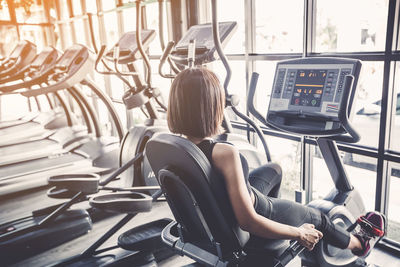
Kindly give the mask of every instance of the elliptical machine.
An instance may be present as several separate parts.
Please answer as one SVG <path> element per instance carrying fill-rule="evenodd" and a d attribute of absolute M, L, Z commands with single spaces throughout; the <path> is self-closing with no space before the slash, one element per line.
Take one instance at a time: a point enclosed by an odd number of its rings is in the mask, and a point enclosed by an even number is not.
<path fill-rule="evenodd" d="M 159 98 L 160 94 L 159 89 L 152 87 L 151 76 L 151 67 L 149 59 L 145 51 L 155 37 L 155 30 L 144 30 L 141 25 L 142 9 L 136 9 L 136 31 L 128 32 L 122 35 L 119 41 L 107 52 L 105 44 L 100 48 L 96 62 L 96 71 L 105 75 L 114 75 L 120 79 L 128 88 L 123 97 L 123 102 L 127 110 L 131 110 L 139 107 L 147 117 L 143 124 L 135 125 L 128 130 L 121 143 L 121 147 L 119 155 L 119 166 L 121 167 L 132 160 L 133 156 L 140 155 L 140 160 L 125 170 L 121 175 L 121 187 L 141 186 L 145 185 L 150 186 L 158 185 L 151 169 L 144 154 L 144 149 L 147 142 L 154 133 L 161 131 L 168 131 L 167 125 L 165 120 L 161 118 L 154 101 L 165 111 L 166 107 Z M 141 76 L 135 63 L 138 59 L 142 59 L 144 63 L 146 76 L 144 80 Z M 126 65 L 129 71 L 124 71 L 120 70 L 122 64 Z M 105 68 L 104 72 L 99 70 L 100 61 Z M 113 66 L 108 66 L 107 61 L 113 63 Z M 93 27 L 89 19 L 91 31 L 93 32 Z M 92 35 L 93 46 L 97 49 Z M 130 84 L 129 77 L 133 80 L 134 84 Z M 141 1 L 137 1 L 137 5 L 141 6 Z"/>
<path fill-rule="evenodd" d="M 248 105 L 250 113 L 266 126 L 282 131 L 315 138 L 330 173 L 335 186 L 327 196 L 321 199 L 311 201 L 308 206 L 316 208 L 322 211 L 336 224 L 349 229 L 359 216 L 365 213 L 365 209 L 361 195 L 352 185 L 339 154 L 336 141 L 351 143 L 359 142 L 360 136 L 350 123 L 352 107 L 361 66 L 360 60 L 336 58 L 303 58 L 283 61 L 277 64 L 268 113 L 265 119 L 255 108 L 253 102 L 255 93 L 253 86 L 249 92 Z M 312 252 L 305 251 L 301 256 L 304 266 L 365 266 L 365 262 L 347 250 L 342 250 L 328 244 L 322 239 Z M 258 79 L 258 74 L 253 74 L 253 81 Z"/>
<path fill-rule="evenodd" d="M 236 115 L 254 128 L 263 145 L 264 154 L 251 145 L 246 138 L 241 135 L 233 133 L 232 125 L 227 115 L 224 115 L 223 126 L 226 132 L 215 137 L 215 139 L 232 143 L 238 148 L 240 153 L 245 157 L 249 164 L 250 169 L 256 168 L 267 162 L 271 162 L 271 158 L 268 146 L 260 129 L 248 116 L 240 112 L 237 108 L 239 101 L 238 97 L 229 93 L 228 88 L 229 83 L 232 73 L 227 59 L 222 50 L 232 36 L 237 27 L 237 22 L 224 22 L 218 23 L 216 15 L 213 10 L 213 23 L 209 23 L 192 26 L 185 34 L 179 42 L 174 46 L 174 42 L 169 42 L 161 59 L 159 68 L 160 76 L 167 78 L 173 78 L 177 75 L 170 74 L 166 74 L 161 70 L 166 61 L 172 61 L 180 70 L 189 67 L 211 63 L 220 58 L 226 70 L 226 75 L 224 83 L 224 87 L 226 98 L 226 109 L 230 108 Z"/>

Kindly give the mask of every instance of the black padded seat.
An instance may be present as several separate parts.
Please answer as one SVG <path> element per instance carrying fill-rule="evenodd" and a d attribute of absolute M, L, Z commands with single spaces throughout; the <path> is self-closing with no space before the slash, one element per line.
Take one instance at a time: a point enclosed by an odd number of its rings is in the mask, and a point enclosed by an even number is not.
<path fill-rule="evenodd" d="M 249 243 L 250 234 L 240 229 L 233 212 L 223 178 L 217 175 L 207 158 L 196 145 L 184 138 L 166 133 L 160 133 L 151 138 L 146 147 L 146 154 L 159 182 L 177 222 L 174 235 L 165 231 L 169 236 L 163 236 L 166 243 L 178 249 L 181 253 L 205 264 L 211 264 L 200 255 L 216 255 L 219 262 L 230 262 L 241 261 L 245 250 L 251 254 L 258 252 L 258 248 L 246 248 L 246 244 Z M 288 247 L 289 242 L 278 240 L 266 240 L 263 248 L 265 256 L 279 254 Z"/>

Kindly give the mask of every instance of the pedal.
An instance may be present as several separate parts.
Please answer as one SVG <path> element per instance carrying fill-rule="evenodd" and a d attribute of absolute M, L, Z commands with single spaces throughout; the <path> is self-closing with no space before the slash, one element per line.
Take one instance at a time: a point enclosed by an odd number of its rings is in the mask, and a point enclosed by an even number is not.
<path fill-rule="evenodd" d="M 98 192 L 100 178 L 99 174 L 91 173 L 89 174 L 72 174 L 58 175 L 49 177 L 48 181 L 49 185 L 57 187 L 59 189 L 65 189 L 72 192 L 81 192 L 85 194 L 93 194 Z"/>
<path fill-rule="evenodd" d="M 165 218 L 138 226 L 125 232 L 118 237 L 118 245 L 123 248 L 127 250 L 134 251 L 153 251 L 161 247 L 165 246 L 162 241 L 161 236 L 162 230 L 173 220 Z"/>
<path fill-rule="evenodd" d="M 99 209 L 116 213 L 120 213 L 133 214 L 141 212 L 146 212 L 150 211 L 152 207 L 152 203 L 153 199 L 148 195 L 136 192 L 132 192 L 128 193 L 125 192 L 121 193 L 112 193 L 94 197 L 89 200 L 89 204 L 93 207 Z"/>

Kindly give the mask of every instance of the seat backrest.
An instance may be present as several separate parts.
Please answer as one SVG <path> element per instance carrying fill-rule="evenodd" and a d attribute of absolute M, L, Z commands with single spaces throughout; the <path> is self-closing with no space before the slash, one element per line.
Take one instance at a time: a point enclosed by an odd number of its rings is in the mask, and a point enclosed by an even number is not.
<path fill-rule="evenodd" d="M 216 243 L 218 243 L 223 258 L 227 258 L 235 252 L 241 252 L 249 237 L 249 233 L 240 229 L 233 212 L 223 178 L 217 174 L 204 154 L 197 146 L 185 138 L 161 132 L 150 139 L 146 147 L 146 155 L 157 178 L 166 195 L 167 200 L 176 220 L 182 226 L 184 242 L 191 242 L 215 254 Z M 209 250 L 214 247 L 214 251 Z"/>

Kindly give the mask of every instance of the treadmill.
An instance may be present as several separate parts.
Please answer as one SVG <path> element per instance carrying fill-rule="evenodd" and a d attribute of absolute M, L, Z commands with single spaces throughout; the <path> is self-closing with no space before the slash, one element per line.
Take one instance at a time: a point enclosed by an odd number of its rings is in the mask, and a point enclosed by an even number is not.
<path fill-rule="evenodd" d="M 55 95 L 64 108 L 65 116 L 55 114 L 54 110 L 51 115 L 46 113 L 42 116 L 38 116 L 42 121 L 47 118 L 47 120 L 59 118 L 65 122 L 56 126 L 68 126 L 54 130 L 47 130 L 42 126 L 38 120 L 7 127 L 0 129 L 0 135 L 2 142 L 0 145 L 0 167 L 21 162 L 67 153 L 71 145 L 78 141 L 87 137 L 86 127 L 78 126 L 74 126 L 71 117 L 70 112 L 62 97 L 56 91 Z M 3 87 L 4 91 L 10 91 L 15 92 L 15 89 L 22 86 L 22 88 L 29 86 L 31 90 L 33 87 L 30 86 L 36 83 L 43 84 L 47 84 L 56 80 L 52 73 L 55 62 L 46 69 L 45 77 L 38 77 L 35 79 L 31 79 L 26 82 Z M 37 64 L 43 63 L 43 60 L 49 60 L 54 61 L 55 55 L 51 56 L 54 53 L 49 53 L 44 57 L 37 57 L 32 68 L 36 69 Z M 52 52 L 57 52 L 54 48 Z"/>
<path fill-rule="evenodd" d="M 129 163 L 122 166 L 109 177 L 100 181 L 98 175 L 88 174 L 79 174 L 75 175 L 63 174 L 55 176 L 49 178 L 49 184 L 55 186 L 47 192 L 48 197 L 59 198 L 71 197 L 72 198 L 61 206 L 54 207 L 50 207 L 39 210 L 33 211 L 31 216 L 8 222 L 0 225 L 0 257 L 14 251 L 20 251 L 19 257 L 23 257 L 32 253 L 60 244 L 85 233 L 91 226 L 81 212 L 80 215 L 76 209 L 68 209 L 74 204 L 85 199 L 88 194 L 98 193 L 98 189 L 107 190 L 115 190 L 115 187 L 106 188 L 107 184 L 113 181 L 132 164 Z M 111 51 L 107 52 L 104 58 L 112 63 L 118 55 L 117 62 L 131 63 L 140 57 L 138 50 L 138 46 L 135 41 L 136 32 L 126 32 L 121 38 Z M 149 98 L 149 96 L 135 92 L 131 95 L 125 94 L 124 100 L 132 109 L 136 102 L 139 106 L 143 98 Z M 146 49 L 155 36 L 155 30 L 143 30 L 142 37 L 144 41 L 143 45 Z M 112 74 L 121 77 L 117 67 L 114 72 L 110 69 L 102 74 Z M 68 236 L 63 236 L 57 239 L 53 238 L 58 234 L 63 232 L 74 233 Z M 104 45 L 98 57 L 97 64 L 102 60 L 105 49 Z M 49 242 L 42 242 L 48 235 Z M 130 90 L 136 90 L 135 86 L 131 86 Z M 124 251 L 124 255 L 133 253 Z M 142 157 L 136 155 L 137 160 Z M 107 63 L 103 62 L 107 69 Z M 110 201 L 115 202 L 118 198 Z M 114 49 L 117 45 L 118 49 Z"/>
<path fill-rule="evenodd" d="M 84 138 L 70 144 L 61 152 L 57 154 L 17 163 L 7 165 L 0 168 L 0 195 L 4 195 L 17 192 L 24 190 L 47 185 L 47 178 L 51 176 L 60 174 L 87 173 L 98 173 L 102 174 L 110 171 L 118 167 L 118 159 L 119 143 L 123 136 L 123 129 L 119 118 L 109 98 L 91 81 L 86 76 L 94 68 L 94 62 L 92 53 L 83 45 L 76 44 L 65 51 L 63 55 L 58 61 L 54 68 L 54 74 L 51 75 L 51 82 L 48 86 L 39 88 L 20 91 L 21 94 L 28 97 L 32 97 L 44 94 L 57 92 L 68 88 L 71 94 L 78 103 L 78 105 L 90 115 L 90 121 L 86 118 L 87 125 L 89 134 L 87 138 Z M 102 136 L 97 116 L 85 96 L 80 90 L 74 86 L 78 84 L 82 84 L 90 88 L 106 106 L 112 118 L 118 137 L 119 138 Z M 42 147 L 36 147 L 38 151 Z"/>
<path fill-rule="evenodd" d="M 38 139 L 44 138 L 43 135 L 50 135 L 54 130 L 68 125 L 68 119 L 65 115 L 65 110 L 55 106 L 48 95 L 46 95 L 47 100 L 51 109 L 50 111 L 41 112 L 40 104 L 37 98 L 35 98 L 38 108 L 38 112 L 31 112 L 24 116 L 17 119 L 0 122 L 0 147 Z M 47 82 L 49 75 L 53 72 L 53 68 L 61 54 L 53 47 L 47 47 L 37 55 L 30 65 L 25 67 L 16 77 L 17 80 L 0 85 L 0 96 L 10 94 L 14 94 L 14 91 L 23 88 L 29 88 L 33 86 L 42 84 Z M 58 100 L 60 98 L 55 95 Z"/>
<path fill-rule="evenodd" d="M 19 42 L 8 57 L 4 59 L 0 62 L 0 81 L 14 75 L 14 74 L 27 65 L 33 60 L 36 54 L 36 45 L 26 40 L 24 40 Z"/>

